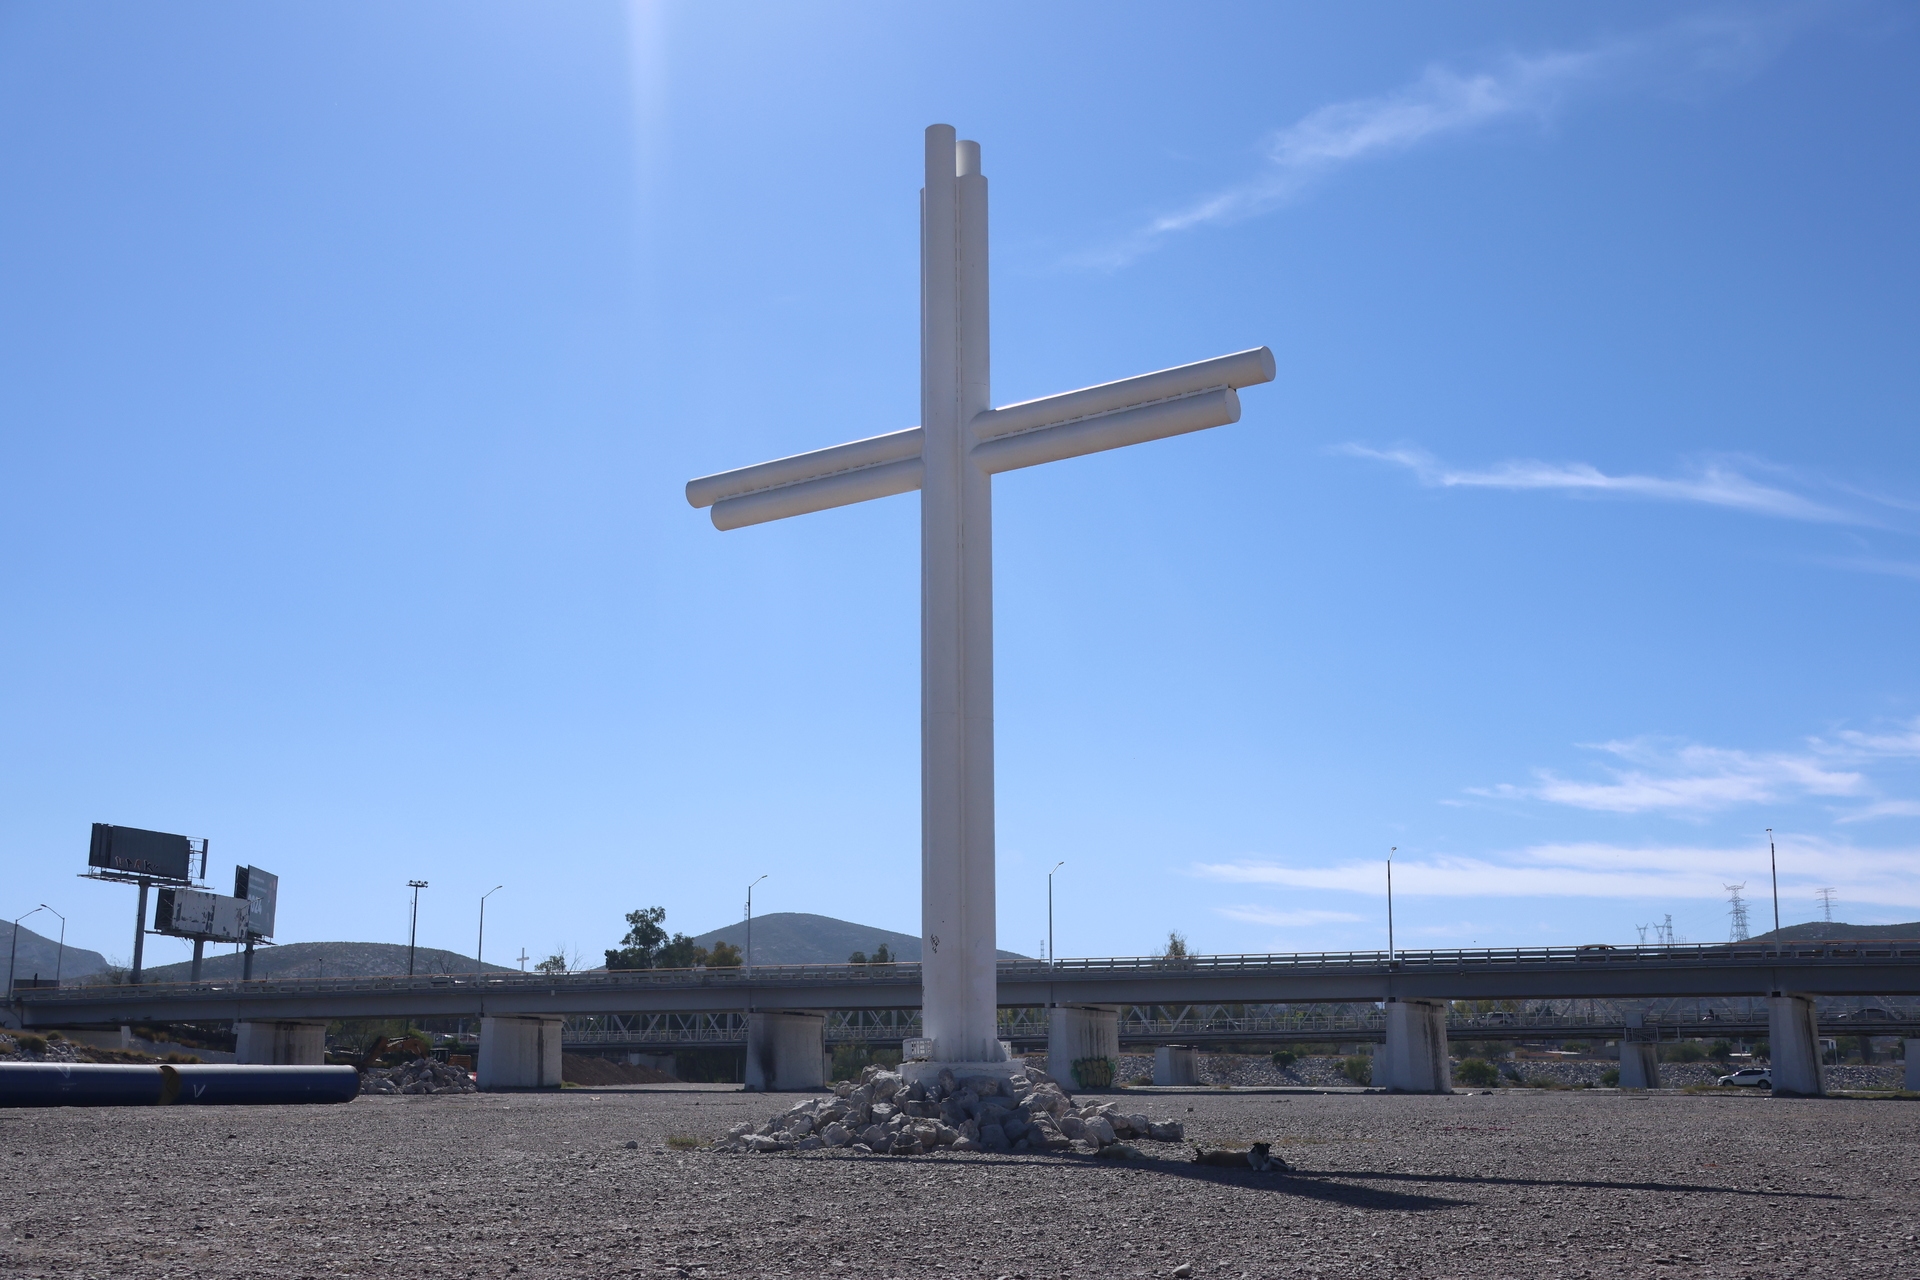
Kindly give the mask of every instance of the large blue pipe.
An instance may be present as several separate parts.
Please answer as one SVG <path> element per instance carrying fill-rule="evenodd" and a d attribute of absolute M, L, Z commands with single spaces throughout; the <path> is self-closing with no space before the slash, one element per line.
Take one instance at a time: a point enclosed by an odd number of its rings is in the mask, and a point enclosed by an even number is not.
<path fill-rule="evenodd" d="M 359 1073 L 351 1066 L 258 1066 L 183 1064 L 136 1065 L 0 1062 L 0 1107 L 264 1104 L 328 1103 L 351 1101 L 359 1092 Z"/>

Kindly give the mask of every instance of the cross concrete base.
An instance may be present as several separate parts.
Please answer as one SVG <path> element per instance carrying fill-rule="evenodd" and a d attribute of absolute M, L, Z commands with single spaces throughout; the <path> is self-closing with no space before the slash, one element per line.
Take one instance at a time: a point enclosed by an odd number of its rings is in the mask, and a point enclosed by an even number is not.
<path fill-rule="evenodd" d="M 1049 1026 L 1047 1072 L 1071 1090 L 1109 1086 L 1116 1081 L 1097 1082 L 1080 1080 L 1074 1070 L 1074 1063 L 1091 1059 L 1108 1061 L 1117 1069 L 1119 1053 L 1118 1031 L 1119 1005 L 1052 1005 L 1049 1010 Z"/>
<path fill-rule="evenodd" d="M 559 1090 L 562 1082 L 561 1036 L 563 1023 L 559 1018 L 482 1017 L 476 1082 L 480 1091 L 512 1091 Z"/>
<path fill-rule="evenodd" d="M 1776 991 L 1769 997 L 1769 1033 L 1772 1091 L 1774 1096 L 1825 1096 L 1824 1067 L 1821 1060 L 1816 1012 L 1813 999 Z"/>
<path fill-rule="evenodd" d="M 240 1021 L 235 1024 L 236 1038 L 235 1063 L 247 1065 L 319 1065 L 324 1062 L 326 1023 L 315 1021 Z"/>
<path fill-rule="evenodd" d="M 1451 1067 L 1446 1024 L 1447 1002 L 1435 1000 L 1389 1000 L 1385 1007 L 1385 1044 L 1374 1064 L 1374 1084 L 1391 1092 L 1451 1094 Z"/>
<path fill-rule="evenodd" d="M 827 1085 L 827 1057 L 825 1045 L 825 1014 L 812 1012 L 755 1012 L 748 1014 L 748 1037 L 744 1088 L 748 1091 L 790 1091 L 822 1089 Z"/>
<path fill-rule="evenodd" d="M 1657 1045 L 1651 1041 L 1622 1040 L 1619 1045 L 1619 1073 L 1618 1086 L 1622 1088 L 1645 1089 L 1660 1087 Z"/>
<path fill-rule="evenodd" d="M 1154 1085 L 1193 1085 L 1198 1083 L 1198 1052 L 1194 1048 L 1179 1046 L 1162 1046 L 1155 1049 L 1153 1072 Z"/>

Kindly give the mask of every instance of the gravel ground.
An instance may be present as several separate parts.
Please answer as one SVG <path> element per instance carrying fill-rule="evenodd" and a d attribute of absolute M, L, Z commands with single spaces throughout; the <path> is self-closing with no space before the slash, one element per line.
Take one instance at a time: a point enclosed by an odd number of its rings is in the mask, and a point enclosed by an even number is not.
<path fill-rule="evenodd" d="M 1919 1103 L 1571 1092 L 1418 1097 L 1154 1092 L 1152 1109 L 1176 1114 L 1202 1143 L 1270 1139 L 1298 1172 L 1267 1176 L 1166 1160 L 1124 1163 L 1078 1157 L 954 1154 L 899 1159 L 841 1154 L 737 1156 L 668 1148 L 669 1137 L 711 1138 L 739 1120 L 759 1121 L 797 1098 L 743 1094 L 725 1086 L 682 1086 L 519 1095 L 366 1096 L 335 1107 L 0 1110 L 0 1159 L 6 1184 L 0 1272 L 31 1277 L 587 1276 L 1166 1277 L 1185 1262 L 1196 1276 L 1637 1276 L 1646 1275 L 1910 1277 L 1920 1273 Z"/>
<path fill-rule="evenodd" d="M 1200 1057 L 1198 1074 L 1201 1084 L 1226 1084 L 1242 1087 L 1349 1087 L 1354 1083 L 1342 1073 L 1342 1057 L 1317 1055 L 1298 1058 L 1285 1069 L 1276 1068 L 1268 1056 L 1209 1054 Z M 1543 1079 L 1566 1085 L 1600 1085 L 1604 1074 L 1618 1068 L 1617 1060 L 1592 1059 L 1552 1060 L 1503 1058 L 1497 1063 L 1502 1072 L 1516 1072 L 1523 1081 Z M 1828 1088 L 1839 1090 L 1867 1089 L 1890 1090 L 1903 1088 L 1904 1065 L 1878 1064 L 1827 1067 Z M 1662 1087 L 1679 1088 L 1699 1084 L 1711 1084 L 1732 1068 L 1710 1063 L 1660 1063 Z M 1152 1057 L 1125 1053 L 1119 1058 L 1119 1080 L 1130 1083 L 1152 1077 Z M 1469 1047 L 1456 1046 L 1456 1063 L 1461 1056 L 1473 1056 Z M 1044 1059 L 1034 1058 L 1035 1065 L 1044 1065 Z"/>

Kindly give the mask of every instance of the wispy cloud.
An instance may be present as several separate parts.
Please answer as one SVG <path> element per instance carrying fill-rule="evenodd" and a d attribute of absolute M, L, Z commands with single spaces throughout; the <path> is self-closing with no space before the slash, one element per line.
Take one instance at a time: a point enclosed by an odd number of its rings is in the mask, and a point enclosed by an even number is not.
<path fill-rule="evenodd" d="M 1843 814 L 1843 821 L 1908 814 L 1903 801 L 1880 801 L 1866 770 L 1877 761 L 1920 759 L 1920 720 L 1886 733 L 1841 730 L 1830 739 L 1810 738 L 1802 751 L 1758 753 L 1650 738 L 1602 743 L 1594 747 L 1620 763 L 1602 766 L 1606 777 L 1599 780 L 1568 779 L 1548 769 L 1536 770 L 1534 783 L 1469 789 L 1469 794 L 1501 799 L 1534 799 L 1586 810 L 1630 814 L 1654 812 L 1693 818 L 1745 805 L 1770 804 L 1810 797 L 1875 800 L 1864 808 Z"/>
<path fill-rule="evenodd" d="M 1698 90 L 1750 76 L 1770 59 L 1788 25 L 1777 15 L 1748 14 L 1726 18 L 1692 18 L 1663 27 L 1574 49 L 1502 56 L 1473 71 L 1432 65 L 1412 82 L 1387 93 L 1320 106 L 1268 137 L 1263 169 L 1246 180 L 1160 216 L 1088 258 L 1106 266 L 1124 265 L 1173 235 L 1202 226 L 1238 222 L 1286 204 L 1343 168 L 1512 122 L 1544 124 L 1573 97 L 1605 89 Z"/>
<path fill-rule="evenodd" d="M 1657 845 L 1626 847 L 1602 843 L 1549 844 L 1509 853 L 1474 856 L 1405 856 L 1394 863 L 1395 895 L 1453 898 L 1520 898 L 1697 899 L 1724 900 L 1728 882 L 1763 880 L 1767 873 L 1767 847 L 1758 841 L 1735 847 Z M 1811 898 L 1814 887 L 1835 886 L 1844 900 L 1865 905 L 1906 908 L 1920 905 L 1920 848 L 1871 849 L 1811 839 L 1781 841 L 1782 892 L 1796 899 Z M 1219 883 L 1384 896 L 1384 866 L 1378 861 L 1307 865 L 1260 860 L 1196 863 L 1194 873 Z"/>
<path fill-rule="evenodd" d="M 1288 927 L 1302 927 L 1328 923 L 1348 923 L 1361 921 L 1364 917 L 1350 912 L 1330 910 L 1280 910 L 1254 905 L 1235 905 L 1216 908 L 1217 913 L 1227 918 L 1248 923 Z"/>
<path fill-rule="evenodd" d="M 1864 525 L 1875 523 L 1869 516 L 1815 501 L 1789 489 L 1754 480 L 1740 469 L 1786 471 L 1750 460 L 1717 460 L 1706 463 L 1694 475 L 1680 478 L 1607 473 L 1586 462 L 1552 463 L 1530 460 L 1505 461 L 1478 471 L 1447 466 L 1424 451 L 1408 448 L 1382 450 L 1358 444 L 1337 445 L 1336 452 L 1405 467 L 1425 486 L 1440 488 L 1482 488 L 1516 490 L 1554 490 L 1703 504 L 1779 518 L 1816 522 Z"/>

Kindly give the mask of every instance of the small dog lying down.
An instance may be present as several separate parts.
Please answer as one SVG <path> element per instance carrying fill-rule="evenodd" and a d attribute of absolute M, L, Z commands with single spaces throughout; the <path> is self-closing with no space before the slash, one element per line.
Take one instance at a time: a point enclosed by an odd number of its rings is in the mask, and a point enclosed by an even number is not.
<path fill-rule="evenodd" d="M 1270 1143 L 1253 1143 L 1248 1150 L 1222 1149 L 1207 1150 L 1196 1146 L 1194 1150 L 1193 1162 L 1204 1165 L 1231 1168 L 1248 1168 L 1262 1172 L 1287 1172 L 1289 1167 L 1283 1159 L 1270 1153 Z"/>

